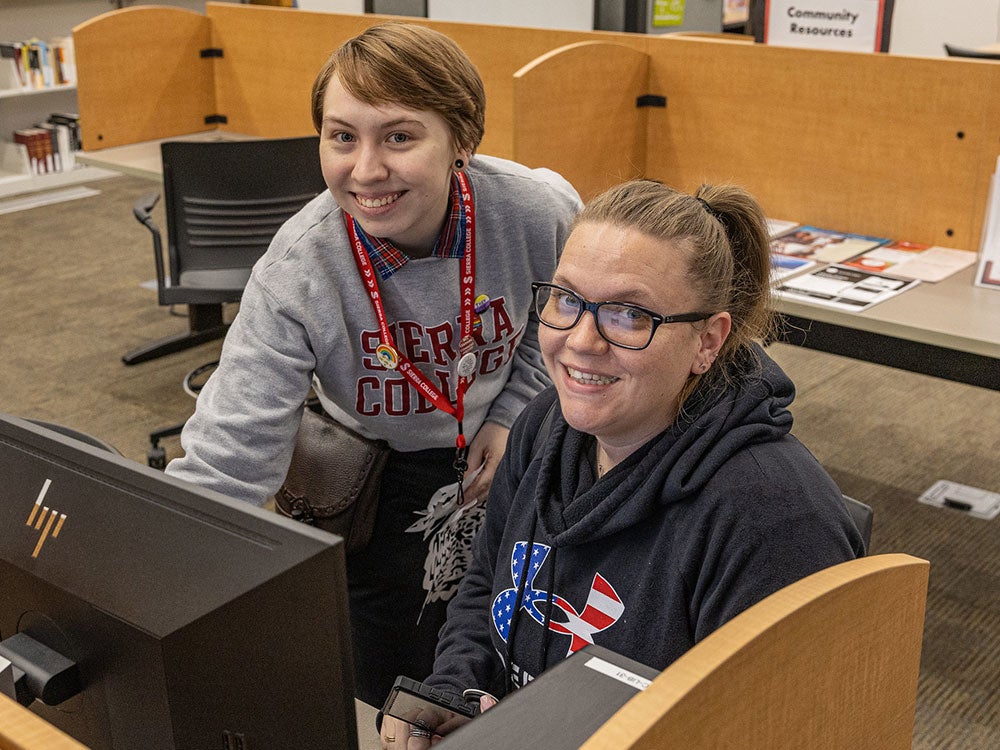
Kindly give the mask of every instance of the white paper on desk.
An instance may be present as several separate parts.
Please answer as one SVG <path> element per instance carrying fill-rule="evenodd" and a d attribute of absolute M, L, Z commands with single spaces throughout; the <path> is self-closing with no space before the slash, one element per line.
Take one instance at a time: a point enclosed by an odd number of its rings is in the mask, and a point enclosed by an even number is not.
<path fill-rule="evenodd" d="M 843 262 L 843 265 L 874 273 L 886 274 L 906 279 L 917 279 L 922 281 L 937 282 L 973 264 L 977 258 L 976 254 L 970 251 L 903 241 L 896 241 L 876 248 Z"/>
<path fill-rule="evenodd" d="M 919 284 L 919 280 L 910 280 L 872 273 L 840 265 L 830 265 L 809 273 L 793 277 L 782 282 L 776 291 L 782 298 L 797 299 L 819 305 L 854 312 L 860 312 L 901 293 Z"/>
<path fill-rule="evenodd" d="M 463 506 L 458 504 L 458 482 L 438 489 L 430 500 L 426 509 L 416 513 L 420 518 L 405 530 L 411 533 L 422 533 L 424 539 L 429 541 L 428 553 L 425 559 L 423 586 L 427 593 L 424 606 L 433 601 L 448 601 L 454 594 L 472 559 L 472 542 L 485 517 L 485 508 L 482 502 L 474 503 L 470 497 Z M 462 487 L 466 487 L 484 470 L 482 466 L 465 476 Z"/>
<path fill-rule="evenodd" d="M 1000 158 L 998 158 L 996 170 L 991 179 L 989 195 L 984 218 L 981 240 L 979 264 L 975 279 L 976 285 L 988 288 L 1000 289 Z"/>
<path fill-rule="evenodd" d="M 977 258 L 976 253 L 969 251 L 951 248 L 932 246 L 916 257 L 892 267 L 889 273 L 902 278 L 915 279 L 931 282 L 937 282 L 973 264 Z"/>

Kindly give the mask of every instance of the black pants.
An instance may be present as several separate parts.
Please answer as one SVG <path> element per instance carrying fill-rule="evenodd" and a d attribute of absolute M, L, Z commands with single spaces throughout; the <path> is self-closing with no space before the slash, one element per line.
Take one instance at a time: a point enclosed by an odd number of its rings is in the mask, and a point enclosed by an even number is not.
<path fill-rule="evenodd" d="M 383 476 L 378 510 L 372 540 L 366 548 L 347 557 L 347 568 L 353 641 L 356 698 L 380 709 L 398 674 L 421 681 L 430 674 L 439 631 L 445 620 L 446 602 L 436 601 L 423 606 L 427 592 L 423 589 L 424 567 L 429 541 L 425 541 L 422 534 L 404 531 L 420 518 L 414 512 L 425 509 L 431 496 L 441 487 L 455 482 L 454 449 L 434 449 L 407 453 L 391 452 Z"/>

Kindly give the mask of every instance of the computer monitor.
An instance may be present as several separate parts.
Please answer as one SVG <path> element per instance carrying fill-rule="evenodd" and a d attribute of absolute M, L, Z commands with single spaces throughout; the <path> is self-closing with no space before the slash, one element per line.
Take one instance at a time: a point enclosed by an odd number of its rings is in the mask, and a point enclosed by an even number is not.
<path fill-rule="evenodd" d="M 132 461 L 14 417 L 0 414 L 0 664 L 6 655 L 5 677 L 20 676 L 18 662 L 39 643 L 44 654 L 54 652 L 76 666 L 53 675 L 48 685 L 59 704 L 52 706 L 31 699 L 47 673 L 17 682 L 17 694 L 35 713 L 91 748 L 253 750 L 326 748 L 356 750 L 357 738 L 343 545 L 338 537 L 180 481 Z M 65 700 L 58 693 L 76 681 L 80 691 Z"/>

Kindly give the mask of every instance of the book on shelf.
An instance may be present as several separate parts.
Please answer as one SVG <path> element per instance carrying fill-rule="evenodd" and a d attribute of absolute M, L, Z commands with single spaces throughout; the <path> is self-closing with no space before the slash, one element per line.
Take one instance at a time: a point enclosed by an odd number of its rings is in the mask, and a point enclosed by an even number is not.
<path fill-rule="evenodd" d="M 6 169 L 5 171 L 21 174 L 38 175 L 69 171 L 77 167 L 75 154 L 80 147 L 79 123 L 77 114 L 53 113 L 45 122 L 13 131 L 13 143 L 25 146 L 27 157 L 27 169 Z"/>
<path fill-rule="evenodd" d="M 920 280 L 899 278 L 832 263 L 810 272 L 786 279 L 777 286 L 776 293 L 783 298 L 804 301 L 823 306 L 853 312 L 862 312 L 879 303 L 903 293 L 919 284 Z"/>
<path fill-rule="evenodd" d="M 838 263 L 891 241 L 890 239 L 830 230 L 809 225 L 805 225 L 790 230 L 771 239 L 771 252 L 803 259 L 829 263 Z"/>
<path fill-rule="evenodd" d="M 48 118 L 48 122 L 58 125 L 64 125 L 69 129 L 70 143 L 73 152 L 82 150 L 82 141 L 80 132 L 79 115 L 75 113 L 51 113 Z"/>
<path fill-rule="evenodd" d="M 0 90 L 8 90 L 27 89 L 29 85 L 21 58 L 21 48 L 20 43 L 14 43 L 0 42 Z"/>
<path fill-rule="evenodd" d="M 975 278 L 976 285 L 988 288 L 1000 289 L 1000 157 L 998 157 L 996 169 L 991 179 L 981 238 L 979 254 L 979 263 Z"/>
<path fill-rule="evenodd" d="M 72 84 L 76 82 L 75 56 L 71 37 L 59 37 L 48 43 L 36 38 L 20 41 L 0 41 L 0 90 L 37 90 Z"/>
<path fill-rule="evenodd" d="M 932 282 L 937 282 L 973 264 L 977 258 L 976 253 L 970 251 L 898 240 L 877 247 L 843 262 L 843 265 L 877 273 L 887 273 L 897 277 Z"/>
<path fill-rule="evenodd" d="M 31 175 L 37 175 L 46 174 L 51 171 L 49 167 L 52 158 L 50 137 L 47 131 L 37 128 L 22 128 L 14 131 L 13 136 L 14 142 L 25 146 L 28 153 Z"/>

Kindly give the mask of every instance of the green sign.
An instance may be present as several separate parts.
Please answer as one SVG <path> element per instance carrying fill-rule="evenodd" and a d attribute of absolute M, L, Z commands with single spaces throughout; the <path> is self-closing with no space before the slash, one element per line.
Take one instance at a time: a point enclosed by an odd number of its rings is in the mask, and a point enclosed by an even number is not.
<path fill-rule="evenodd" d="M 684 20 L 685 0 L 654 0 L 653 9 L 652 25 L 655 27 L 676 26 L 682 25 Z"/>

